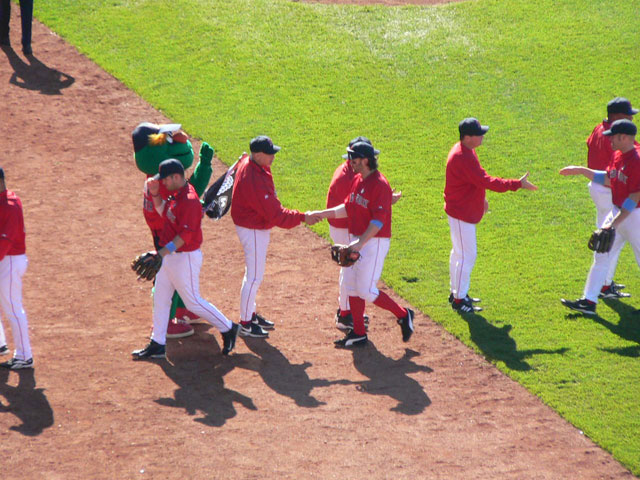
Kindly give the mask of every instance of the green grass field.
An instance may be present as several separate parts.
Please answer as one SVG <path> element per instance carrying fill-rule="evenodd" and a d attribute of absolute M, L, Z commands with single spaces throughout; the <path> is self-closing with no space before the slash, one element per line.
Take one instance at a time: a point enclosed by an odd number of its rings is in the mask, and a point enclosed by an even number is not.
<path fill-rule="evenodd" d="M 303 210 L 323 207 L 328 183 L 350 138 L 367 134 L 381 151 L 380 169 L 405 196 L 394 210 L 394 236 L 383 279 L 400 294 L 546 402 L 635 473 L 640 475 L 640 317 L 631 314 L 640 304 L 638 268 L 628 246 L 624 249 L 616 277 L 634 295 L 629 301 L 601 303 L 597 319 L 569 316 L 558 298 L 579 298 L 592 259 L 585 245 L 596 215 L 584 179 L 559 177 L 557 170 L 568 164 L 586 162 L 586 137 L 606 113 L 606 102 L 619 94 L 640 105 L 640 50 L 637 6 L 634 2 L 482 0 L 430 7 L 367 7 L 318 5 L 282 0 L 78 0 L 70 1 L 38 0 L 35 13 L 38 18 L 192 134 L 213 144 L 224 161 L 231 164 L 256 134 L 269 134 L 282 148 L 273 170 L 283 204 Z M 528 170 L 539 191 L 487 195 L 492 209 L 478 228 L 479 257 L 472 278 L 472 294 L 484 298 L 482 315 L 465 319 L 453 313 L 447 303 L 449 235 L 442 199 L 446 155 L 457 138 L 457 122 L 471 115 L 492 127 L 478 153 L 485 168 L 495 176 L 518 177 Z M 326 223 L 316 230 L 327 236 Z"/>

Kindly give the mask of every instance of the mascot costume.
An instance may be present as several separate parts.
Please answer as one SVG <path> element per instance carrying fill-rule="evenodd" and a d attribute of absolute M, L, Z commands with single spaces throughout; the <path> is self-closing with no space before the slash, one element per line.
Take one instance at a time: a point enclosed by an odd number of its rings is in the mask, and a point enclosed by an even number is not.
<path fill-rule="evenodd" d="M 185 133 L 180 130 L 181 124 L 172 124 L 158 125 L 144 122 L 137 126 L 132 133 L 135 163 L 138 169 L 148 177 L 158 174 L 159 164 L 166 159 L 173 158 L 181 162 L 185 171 L 192 166 L 194 158 L 193 148 Z M 189 323 L 197 320 L 197 316 L 187 310 L 182 300 L 176 292 L 173 297 L 170 320 L 167 332 L 167 338 L 178 338 L 190 336 L 195 332 Z M 199 196 L 203 196 L 212 174 L 211 162 L 214 154 L 213 148 L 207 143 L 203 142 L 200 149 L 199 160 L 189 181 Z M 146 190 L 146 183 L 143 192 L 143 214 L 152 235 L 156 251 L 160 248 L 158 244 L 160 232 L 163 224 L 162 217 L 154 210 L 151 194 Z M 170 195 L 161 183 L 160 193 L 165 199 Z"/>

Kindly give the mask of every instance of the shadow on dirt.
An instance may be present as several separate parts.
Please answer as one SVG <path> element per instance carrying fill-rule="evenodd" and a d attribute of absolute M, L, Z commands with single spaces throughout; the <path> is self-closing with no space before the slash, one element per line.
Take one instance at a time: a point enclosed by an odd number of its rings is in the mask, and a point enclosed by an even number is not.
<path fill-rule="evenodd" d="M 10 79 L 10 83 L 18 87 L 39 92 L 44 95 L 61 95 L 61 90 L 70 87 L 75 81 L 74 77 L 49 67 L 44 64 L 33 55 L 27 57 L 29 63 L 25 63 L 23 59 L 15 52 L 11 46 L 2 46 L 1 49 L 7 57 L 14 71 Z"/>
<path fill-rule="evenodd" d="M 547 354 L 563 354 L 567 352 L 569 348 L 561 348 L 553 350 L 545 349 L 540 349 L 518 350 L 516 342 L 509 334 L 512 328 L 509 324 L 499 327 L 493 325 L 486 320 L 483 316 L 476 314 L 459 314 L 468 323 L 471 339 L 478 347 L 486 358 L 491 361 L 499 361 L 504 362 L 509 369 L 520 371 L 529 371 L 532 367 L 524 360 L 534 355 Z"/>
<path fill-rule="evenodd" d="M 306 371 L 313 363 L 306 362 L 299 364 L 293 364 L 274 346 L 262 339 L 245 338 L 244 340 L 248 348 L 260 358 L 248 362 L 243 368 L 258 372 L 267 386 L 280 395 L 288 397 L 295 401 L 297 406 L 308 408 L 314 408 L 324 404 L 312 395 L 312 390 L 317 387 L 325 387 L 333 385 L 350 385 L 355 383 L 348 380 L 311 379 Z"/>
<path fill-rule="evenodd" d="M 43 388 L 36 388 L 36 382 L 33 369 L 26 369 L 13 372 L 3 369 L 0 373 L 0 397 L 4 397 L 8 405 L 1 401 L 0 414 L 9 413 L 17 417 L 23 424 L 9 427 L 10 430 L 18 432 L 26 436 L 38 436 L 47 428 L 53 425 L 54 419 L 53 411 L 47 399 Z M 14 387 L 7 384 L 11 372 L 19 377 L 18 385 Z"/>
<path fill-rule="evenodd" d="M 375 395 L 386 395 L 398 401 L 397 405 L 390 410 L 407 415 L 418 415 L 432 403 L 419 382 L 408 376 L 409 373 L 424 372 L 433 372 L 431 368 L 417 364 L 411 360 L 421 354 L 413 350 L 405 349 L 404 355 L 397 360 L 384 355 L 378 350 L 373 342 L 369 341 L 365 347 L 360 347 L 352 350 L 354 365 L 359 372 L 371 379 L 367 381 L 359 382 L 358 390 L 364 393 Z"/>

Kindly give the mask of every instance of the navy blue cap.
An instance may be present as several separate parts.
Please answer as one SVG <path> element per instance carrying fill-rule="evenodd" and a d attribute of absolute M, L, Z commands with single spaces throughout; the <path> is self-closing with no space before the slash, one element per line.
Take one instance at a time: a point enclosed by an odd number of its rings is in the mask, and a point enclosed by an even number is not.
<path fill-rule="evenodd" d="M 374 159 L 381 152 L 376 149 L 369 143 L 361 141 L 362 142 L 357 142 L 351 146 L 347 148 L 347 152 L 353 157 L 358 158 L 365 158 Z"/>
<path fill-rule="evenodd" d="M 250 151 L 254 153 L 259 153 L 259 152 L 267 154 L 274 154 L 280 151 L 281 147 L 274 145 L 272 141 L 269 137 L 265 136 L 258 136 L 251 140 L 250 145 Z"/>
<path fill-rule="evenodd" d="M 478 136 L 482 136 L 486 134 L 490 127 L 481 125 L 478 119 L 471 117 L 470 118 L 466 118 L 459 123 L 459 131 L 460 135 Z"/>
<path fill-rule="evenodd" d="M 349 148 L 353 146 L 355 144 L 361 142 L 368 143 L 366 144 L 372 145 L 372 142 L 366 137 L 362 136 L 358 136 L 350 141 L 348 145 Z M 345 154 L 341 156 L 343 159 L 347 159 L 349 154 Z"/>
<path fill-rule="evenodd" d="M 619 134 L 623 134 L 635 136 L 637 132 L 637 128 L 635 124 L 629 120 L 625 119 L 621 119 L 612 123 L 610 129 L 602 132 L 603 135 L 608 136 Z"/>
<path fill-rule="evenodd" d="M 0 179 L 4 179 L 5 178 L 4 173 L 4 169 L 3 171 L 2 167 L 0 167 Z"/>
<path fill-rule="evenodd" d="M 633 116 L 639 112 L 639 110 L 632 108 L 631 102 L 627 99 L 623 97 L 616 97 L 607 104 L 607 114 L 621 114 Z"/>
<path fill-rule="evenodd" d="M 179 174 L 184 175 L 184 168 L 181 162 L 175 159 L 167 159 L 160 163 L 159 168 L 159 173 L 153 177 L 155 180 L 161 180 L 173 174 Z"/>

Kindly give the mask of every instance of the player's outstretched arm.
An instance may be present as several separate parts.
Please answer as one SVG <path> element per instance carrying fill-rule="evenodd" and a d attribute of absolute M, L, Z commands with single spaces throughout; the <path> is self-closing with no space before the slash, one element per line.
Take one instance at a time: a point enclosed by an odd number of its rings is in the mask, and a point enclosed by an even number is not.
<path fill-rule="evenodd" d="M 521 184 L 523 188 L 534 191 L 538 189 L 538 187 L 533 184 L 528 180 L 529 172 L 526 172 L 520 179 Z"/>
<path fill-rule="evenodd" d="M 580 166 L 572 166 L 563 167 L 559 172 L 559 174 L 565 176 L 578 175 L 582 175 L 592 181 L 602 184 L 606 186 L 610 186 L 610 181 L 607 176 L 605 171 L 596 170 L 590 169 L 586 167 Z"/>
<path fill-rule="evenodd" d="M 392 192 L 392 199 L 391 204 L 394 205 L 402 196 L 402 191 L 396 191 L 396 189 L 393 189 Z"/>

